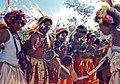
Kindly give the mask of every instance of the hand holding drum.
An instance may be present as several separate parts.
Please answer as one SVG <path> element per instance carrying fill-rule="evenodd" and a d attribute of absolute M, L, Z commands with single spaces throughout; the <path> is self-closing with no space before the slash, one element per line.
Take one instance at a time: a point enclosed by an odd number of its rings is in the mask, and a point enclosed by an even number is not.
<path fill-rule="evenodd" d="M 45 54 L 44 56 L 44 60 L 48 63 L 54 66 L 54 68 L 55 66 L 58 71 L 59 71 L 60 68 L 60 77 L 64 79 L 65 79 L 70 76 L 70 73 L 68 69 L 62 65 L 58 56 L 59 55 L 55 53 L 54 50 L 48 50 Z"/>

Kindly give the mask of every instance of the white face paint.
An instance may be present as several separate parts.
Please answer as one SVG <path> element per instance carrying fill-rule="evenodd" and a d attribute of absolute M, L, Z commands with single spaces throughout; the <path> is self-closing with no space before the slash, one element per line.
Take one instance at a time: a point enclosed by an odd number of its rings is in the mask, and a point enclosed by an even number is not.
<path fill-rule="evenodd" d="M 51 27 L 51 25 L 50 21 L 46 21 L 46 22 L 41 24 L 41 28 L 43 29 L 43 33 L 47 33 Z"/>
<path fill-rule="evenodd" d="M 58 38 L 59 38 L 59 40 L 63 42 L 67 40 L 67 33 L 65 32 L 63 33 L 61 33 Z"/>

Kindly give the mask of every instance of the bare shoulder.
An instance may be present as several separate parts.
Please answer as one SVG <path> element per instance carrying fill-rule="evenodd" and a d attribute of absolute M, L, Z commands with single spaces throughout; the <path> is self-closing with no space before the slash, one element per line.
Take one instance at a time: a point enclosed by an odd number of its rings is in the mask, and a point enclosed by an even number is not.
<path fill-rule="evenodd" d="M 9 33 L 6 29 L 0 32 L 0 43 L 4 42 L 4 43 L 8 41 L 10 37 Z"/>
<path fill-rule="evenodd" d="M 34 33 L 30 36 L 30 40 L 36 40 L 38 37 L 39 36 L 35 33 Z"/>

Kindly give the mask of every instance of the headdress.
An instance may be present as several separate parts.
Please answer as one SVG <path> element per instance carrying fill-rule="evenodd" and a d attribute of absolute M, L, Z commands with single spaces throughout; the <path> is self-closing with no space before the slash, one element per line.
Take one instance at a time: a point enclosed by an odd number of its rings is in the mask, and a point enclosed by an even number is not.
<path fill-rule="evenodd" d="M 4 18 L 6 23 L 9 27 L 13 25 L 14 24 L 16 20 L 23 20 L 22 27 L 26 24 L 26 17 L 25 13 L 20 10 L 13 10 L 12 12 L 8 12 L 5 16 Z"/>
<path fill-rule="evenodd" d="M 68 36 L 68 29 L 66 28 L 59 28 L 61 29 L 57 29 L 56 32 L 56 37 L 58 37 L 61 33 L 65 32 Z"/>
<path fill-rule="evenodd" d="M 101 10 L 98 10 L 96 14 L 96 19 L 95 17 L 96 21 L 96 22 L 101 23 L 103 23 L 103 21 L 107 21 L 106 22 L 111 24 L 114 23 L 113 19 L 110 15 L 106 14 L 105 14 L 104 18 L 102 15 L 101 17 Z"/>
<path fill-rule="evenodd" d="M 113 18 L 109 15 L 107 14 L 107 10 L 111 8 L 110 7 L 109 4 L 105 3 L 104 2 L 100 10 L 99 9 L 96 13 L 95 21 L 99 23 L 100 24 L 104 22 L 102 21 L 105 21 L 110 24 L 114 23 Z"/>
<path fill-rule="evenodd" d="M 38 22 L 39 22 L 39 24 L 45 23 L 45 21 L 50 21 L 51 26 L 52 24 L 52 19 L 51 18 L 47 16 L 44 16 L 40 18 Z"/>

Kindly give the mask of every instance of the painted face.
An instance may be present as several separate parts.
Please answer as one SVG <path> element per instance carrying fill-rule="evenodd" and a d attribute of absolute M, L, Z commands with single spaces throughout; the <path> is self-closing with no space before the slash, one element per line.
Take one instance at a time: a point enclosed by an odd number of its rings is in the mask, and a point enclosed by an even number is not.
<path fill-rule="evenodd" d="M 23 21 L 21 20 L 16 20 L 14 24 L 13 23 L 13 27 L 15 31 L 19 31 L 22 27 L 23 25 Z"/>
<path fill-rule="evenodd" d="M 83 37 L 87 34 L 84 32 L 83 32 L 78 31 L 76 32 L 78 37 Z"/>
<path fill-rule="evenodd" d="M 101 30 L 103 34 L 108 35 L 110 34 L 110 28 L 102 24 L 99 24 L 100 28 L 100 32 Z"/>
<path fill-rule="evenodd" d="M 41 26 L 43 30 L 43 33 L 47 33 L 51 27 L 51 25 L 50 21 L 45 21 L 45 23 L 42 23 Z"/>
<path fill-rule="evenodd" d="M 58 36 L 58 38 L 60 41 L 65 42 L 67 37 L 67 33 L 64 32 L 62 33 Z"/>

